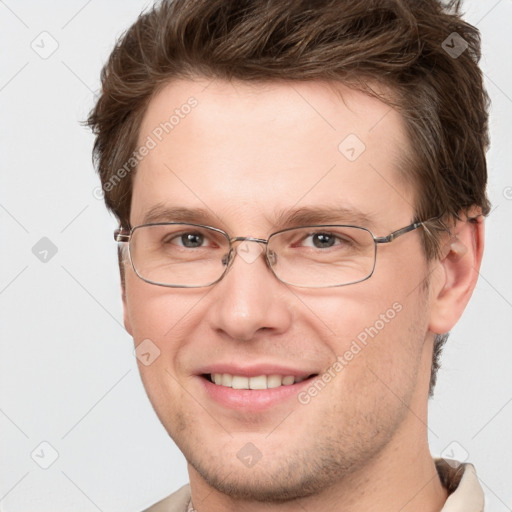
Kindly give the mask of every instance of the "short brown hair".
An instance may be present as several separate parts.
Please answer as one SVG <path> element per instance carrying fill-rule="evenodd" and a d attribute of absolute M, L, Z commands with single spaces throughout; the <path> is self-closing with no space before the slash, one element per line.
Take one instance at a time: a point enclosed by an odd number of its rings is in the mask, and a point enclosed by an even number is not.
<path fill-rule="evenodd" d="M 163 0 L 141 16 L 119 40 L 102 72 L 102 92 L 88 120 L 96 135 L 94 155 L 105 194 L 106 205 L 117 217 L 122 227 L 129 228 L 133 173 L 126 166 L 136 149 L 141 121 L 151 98 L 172 79 L 201 77 L 248 81 L 324 81 L 337 82 L 379 97 L 402 114 L 413 151 L 402 164 L 401 174 L 416 187 L 415 218 L 421 220 L 438 217 L 453 219 L 477 205 L 485 216 L 491 208 L 486 194 L 487 171 L 485 155 L 488 145 L 488 101 L 478 63 L 480 56 L 480 37 L 477 29 L 461 19 L 459 0 L 446 3 L 436 0 L 264 0 Z M 438 256 L 438 231 L 445 229 L 445 223 L 441 221 L 423 232 L 427 260 Z M 392 94 L 380 97 L 370 85 L 377 84 Z M 433 370 L 442 344 L 438 336 L 434 357 Z M 126 169 L 119 180 L 119 169 Z"/>

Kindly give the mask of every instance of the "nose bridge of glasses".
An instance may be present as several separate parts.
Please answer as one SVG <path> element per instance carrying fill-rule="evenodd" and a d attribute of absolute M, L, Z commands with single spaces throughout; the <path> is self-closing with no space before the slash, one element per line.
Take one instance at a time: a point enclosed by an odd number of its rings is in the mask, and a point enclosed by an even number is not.
<path fill-rule="evenodd" d="M 234 237 L 230 238 L 230 243 L 233 244 L 237 242 L 243 242 L 245 241 L 250 242 L 254 242 L 267 245 L 268 244 L 268 240 L 267 239 L 263 239 L 252 237 L 247 237 L 243 236 L 245 237 Z"/>
<path fill-rule="evenodd" d="M 263 252 L 268 252 L 264 247 L 268 246 L 268 240 L 254 237 L 241 237 L 234 237 L 230 238 L 230 249 L 229 254 L 226 255 L 223 260 L 224 265 L 230 265 L 233 261 L 236 254 L 240 256 L 246 263 L 253 263 Z M 253 242 L 256 244 L 251 244 L 248 242 Z"/>

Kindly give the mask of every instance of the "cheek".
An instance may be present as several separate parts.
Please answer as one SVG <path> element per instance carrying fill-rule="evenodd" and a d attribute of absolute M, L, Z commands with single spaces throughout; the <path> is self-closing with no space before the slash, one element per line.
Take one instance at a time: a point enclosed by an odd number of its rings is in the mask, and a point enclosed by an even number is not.
<path fill-rule="evenodd" d="M 167 341 L 180 337 L 183 332 L 191 327 L 191 318 L 196 307 L 203 299 L 209 290 L 184 290 L 174 291 L 170 288 L 161 287 L 146 283 L 137 277 L 131 269 L 126 272 L 126 293 L 125 302 L 126 314 L 131 324 L 132 334 L 136 344 L 147 338 L 158 344 L 161 350 L 166 350 L 172 345 Z"/>
<path fill-rule="evenodd" d="M 204 291 L 200 294 L 195 293 L 189 294 L 180 290 L 179 294 L 170 289 L 147 284 L 140 279 L 129 269 L 126 273 L 126 288 L 125 309 L 131 325 L 141 379 L 147 394 L 161 422 L 166 426 L 173 425 L 174 429 L 180 430 L 184 413 L 179 405 L 187 402 L 183 389 L 177 380 L 179 363 L 182 351 L 186 344 L 186 333 L 190 333 L 194 328 L 191 312 L 204 295 Z"/>
<path fill-rule="evenodd" d="M 132 336 L 135 344 L 140 374 L 150 400 L 154 405 L 168 402 L 169 395 L 177 398 L 182 390 L 173 378 L 181 378 L 185 370 L 184 361 L 186 354 L 193 339 L 198 337 L 196 331 L 202 328 L 201 320 L 206 297 L 212 289 L 175 290 L 146 283 L 137 277 L 131 268 L 126 272 L 126 294 L 125 301 L 126 315 L 130 323 Z M 140 357 L 139 352 L 149 352 L 151 356 L 151 364 L 146 364 L 148 358 Z"/>
<path fill-rule="evenodd" d="M 302 318 L 308 322 L 310 327 L 318 333 L 325 333 L 325 339 L 338 356 L 349 348 L 350 342 L 356 340 L 360 344 L 364 345 L 374 339 L 383 337 L 403 315 L 404 308 L 403 299 L 397 300 L 400 295 L 392 292 L 386 287 L 378 287 L 368 279 L 368 281 L 344 288 L 334 289 L 329 292 L 323 291 L 315 295 L 301 295 L 300 299 L 304 305 Z"/>
<path fill-rule="evenodd" d="M 375 275 L 369 280 L 343 289 L 333 290 L 329 295 L 307 296 L 301 297 L 309 312 L 309 328 L 319 333 L 325 333 L 323 340 L 330 350 L 332 362 L 337 361 L 339 373 L 343 372 L 343 385 L 354 391 L 368 386 L 389 387 L 397 389 L 407 388 L 416 377 L 428 328 L 428 307 L 425 290 L 422 286 L 410 287 L 411 279 L 405 279 L 406 272 L 414 270 L 404 263 L 403 270 L 394 269 L 388 273 L 388 279 L 381 281 Z M 391 281 L 389 276 L 400 275 L 402 279 Z"/>
<path fill-rule="evenodd" d="M 351 340 L 349 348 L 342 356 L 347 365 L 346 370 L 346 386 L 356 393 L 373 397 L 378 402 L 391 408 L 401 408 L 403 404 L 410 404 L 416 384 L 429 376 L 421 374 L 423 349 L 428 328 L 428 320 L 423 293 L 417 293 L 393 302 L 389 308 L 387 302 L 368 322 Z"/>

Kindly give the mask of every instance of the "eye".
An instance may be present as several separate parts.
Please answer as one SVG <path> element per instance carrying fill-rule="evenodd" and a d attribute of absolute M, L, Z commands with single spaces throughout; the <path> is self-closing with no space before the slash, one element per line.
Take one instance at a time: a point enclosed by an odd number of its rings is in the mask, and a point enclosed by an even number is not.
<path fill-rule="evenodd" d="M 311 241 L 313 245 L 318 248 L 324 248 L 333 246 L 336 242 L 336 237 L 329 233 L 317 233 L 311 236 Z"/>
<path fill-rule="evenodd" d="M 197 233 L 185 233 L 180 236 L 176 241 L 181 245 L 188 248 L 194 248 L 201 247 L 204 242 L 204 235 Z"/>
<path fill-rule="evenodd" d="M 207 239 L 202 233 L 198 232 L 182 232 L 180 233 L 169 233 L 163 238 L 163 242 L 166 246 L 169 244 L 187 248 L 199 248 L 207 246 Z"/>
<path fill-rule="evenodd" d="M 301 245 L 320 249 L 329 248 L 335 245 L 340 245 L 346 241 L 341 239 L 333 233 L 325 232 L 319 232 L 310 234 L 303 239 Z"/>

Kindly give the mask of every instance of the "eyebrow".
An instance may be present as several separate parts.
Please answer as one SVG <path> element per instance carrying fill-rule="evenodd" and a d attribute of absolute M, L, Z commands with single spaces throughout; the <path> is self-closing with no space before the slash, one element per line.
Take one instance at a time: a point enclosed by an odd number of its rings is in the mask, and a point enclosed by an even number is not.
<path fill-rule="evenodd" d="M 370 228 L 374 226 L 374 220 L 371 216 L 353 207 L 314 207 L 310 206 L 296 209 L 277 210 L 271 223 L 276 229 L 311 225 L 332 224 L 350 224 Z M 160 203 L 150 208 L 144 215 L 142 224 L 147 224 L 165 222 L 180 222 L 216 226 L 222 220 L 209 209 L 199 208 L 173 207 Z"/>
<path fill-rule="evenodd" d="M 307 207 L 291 210 L 285 210 L 278 212 L 277 211 L 275 225 L 285 227 L 327 224 L 347 224 L 356 225 L 364 227 L 372 227 L 374 224 L 374 219 L 369 215 L 355 208 L 338 206 L 333 208 L 325 207 Z"/>
<path fill-rule="evenodd" d="M 208 224 L 214 222 L 215 215 L 210 210 L 199 208 L 171 207 L 165 204 L 159 203 L 148 210 L 144 215 L 142 222 L 142 224 L 147 224 L 163 222 L 178 222 L 202 224 Z M 217 223 L 219 220 L 217 217 Z"/>

